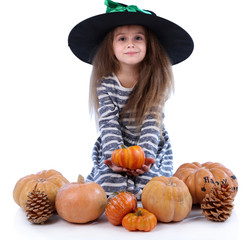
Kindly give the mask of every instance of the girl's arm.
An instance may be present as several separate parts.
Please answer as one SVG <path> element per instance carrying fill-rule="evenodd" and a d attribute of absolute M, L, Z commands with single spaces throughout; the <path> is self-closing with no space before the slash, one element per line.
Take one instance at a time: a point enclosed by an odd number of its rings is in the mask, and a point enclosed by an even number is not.
<path fill-rule="evenodd" d="M 155 163 L 156 159 L 156 155 L 158 150 L 158 146 L 160 137 L 160 132 L 156 119 L 152 115 L 148 115 L 147 117 L 142 124 L 140 137 L 137 145 L 138 145 L 143 148 L 143 149 L 145 153 L 145 162 L 143 166 L 139 169 L 133 170 L 128 170 L 126 174 L 131 175 L 137 176 L 149 171 L 151 167 L 151 165 Z"/>
<path fill-rule="evenodd" d="M 142 147 L 145 153 L 145 157 L 148 158 L 156 159 L 156 155 L 158 151 L 158 146 L 160 138 L 160 131 L 156 118 L 152 115 L 148 115 L 145 119 L 141 128 L 141 132 L 140 137 L 138 143 L 139 146 Z"/>
<path fill-rule="evenodd" d="M 99 100 L 99 110 L 98 108 L 99 116 L 99 127 L 100 135 L 102 142 L 102 153 L 105 159 L 111 159 L 111 155 L 112 153 L 115 149 L 119 149 L 123 142 L 120 125 L 119 122 L 119 111 L 117 103 L 115 102 L 115 98 L 113 98 L 113 91 L 111 87 L 104 81 L 103 81 L 97 89 L 98 96 Z"/>

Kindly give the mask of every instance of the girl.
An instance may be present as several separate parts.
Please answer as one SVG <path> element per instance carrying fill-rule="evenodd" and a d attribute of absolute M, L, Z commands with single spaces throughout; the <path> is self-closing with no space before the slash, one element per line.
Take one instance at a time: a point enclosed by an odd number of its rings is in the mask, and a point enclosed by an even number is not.
<path fill-rule="evenodd" d="M 75 26 L 69 36 L 69 45 L 74 54 L 85 62 L 93 64 L 90 91 L 90 107 L 96 112 L 100 134 L 94 146 L 92 157 L 94 166 L 86 180 L 95 181 L 103 187 L 108 195 L 121 190 L 133 192 L 139 200 L 143 188 L 152 177 L 159 176 L 172 176 L 173 166 L 173 160 L 171 147 L 168 135 L 163 123 L 163 107 L 174 87 L 171 65 L 178 63 L 189 57 L 193 49 L 193 42 L 188 33 L 177 25 L 165 19 L 159 17 L 150 11 L 142 10 L 136 6 L 128 6 L 106 0 L 107 13 L 87 19 Z M 114 150 L 121 148 L 122 144 L 129 146 L 138 145 L 144 149 L 146 159 L 145 163 L 140 169 L 130 170 L 119 167 L 111 162 L 111 155 Z"/>

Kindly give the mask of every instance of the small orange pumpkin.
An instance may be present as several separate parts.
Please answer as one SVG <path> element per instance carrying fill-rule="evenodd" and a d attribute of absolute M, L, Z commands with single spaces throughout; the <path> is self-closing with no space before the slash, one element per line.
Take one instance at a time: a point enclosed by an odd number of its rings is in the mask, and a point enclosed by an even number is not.
<path fill-rule="evenodd" d="M 234 191 L 232 197 L 236 196 L 238 189 L 238 183 L 237 179 L 234 174 L 230 170 L 220 163 L 207 162 L 202 164 L 195 162 L 191 163 L 186 163 L 181 165 L 177 170 L 173 176 L 180 178 L 179 179 L 183 180 L 188 187 L 193 199 L 193 204 L 197 203 L 201 204 L 203 199 L 205 195 L 210 193 L 215 183 L 218 184 L 225 179 L 227 180 L 229 185 Z"/>
<path fill-rule="evenodd" d="M 132 231 L 137 231 L 135 230 L 144 231 L 149 231 L 153 230 L 156 226 L 157 224 L 157 220 L 156 216 L 145 209 L 139 207 L 132 213 L 128 213 L 122 220 L 122 226 L 126 228 L 127 230 Z"/>
<path fill-rule="evenodd" d="M 113 224 L 114 225 L 120 225 L 122 222 L 123 217 L 128 213 L 132 212 L 133 211 L 137 208 L 137 201 L 135 195 L 129 192 L 119 191 L 121 192 L 114 193 L 114 195 L 109 197 L 107 205 L 105 210 L 105 214 L 109 222 Z"/>
<path fill-rule="evenodd" d="M 25 204 L 27 199 L 28 194 L 34 190 L 35 187 L 36 189 L 37 190 L 44 191 L 48 197 L 48 198 L 53 205 L 55 204 L 55 200 L 57 192 L 63 185 L 69 182 L 62 174 L 55 170 L 51 169 L 49 170 L 45 170 L 41 171 L 36 174 L 34 174 L 28 175 L 20 179 L 19 179 L 14 188 L 13 192 L 13 196 L 14 200 L 19 206 L 25 210 L 26 210 L 26 208 Z"/>
<path fill-rule="evenodd" d="M 156 216 L 158 221 L 164 222 L 179 221 L 183 220 L 189 213 L 192 208 L 192 199 L 188 189 L 184 182 L 179 179 L 175 177 L 169 177 L 162 176 L 158 177 L 153 177 L 146 185 L 143 190 L 141 198 L 143 207 Z"/>
<path fill-rule="evenodd" d="M 139 146 L 133 146 L 126 148 L 123 144 L 121 149 L 119 149 L 115 150 L 112 154 L 111 159 L 112 162 L 121 167 L 133 170 L 136 169 L 138 169 L 142 167 L 145 161 L 145 155 L 143 149 Z"/>

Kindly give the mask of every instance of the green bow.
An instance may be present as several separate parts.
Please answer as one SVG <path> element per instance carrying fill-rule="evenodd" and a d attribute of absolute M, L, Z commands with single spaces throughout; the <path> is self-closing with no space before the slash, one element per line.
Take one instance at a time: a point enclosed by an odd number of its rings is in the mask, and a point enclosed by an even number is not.
<path fill-rule="evenodd" d="M 106 13 L 119 12 L 126 12 L 124 11 L 133 12 L 141 12 L 146 14 L 150 14 L 150 15 L 152 14 L 148 11 L 143 10 L 134 5 L 124 6 L 118 3 L 114 2 L 110 0 L 105 0 L 105 5 L 107 6 Z"/>

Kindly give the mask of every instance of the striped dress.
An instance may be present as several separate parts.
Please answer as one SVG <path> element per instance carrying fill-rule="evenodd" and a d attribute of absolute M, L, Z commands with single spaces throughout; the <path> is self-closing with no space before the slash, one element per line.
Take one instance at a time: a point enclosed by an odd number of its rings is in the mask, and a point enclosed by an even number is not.
<path fill-rule="evenodd" d="M 97 89 L 99 104 L 99 127 L 100 135 L 95 144 L 92 153 L 93 167 L 91 173 L 87 176 L 87 181 L 92 181 L 96 182 L 102 186 L 108 195 L 121 190 L 128 191 L 134 193 L 139 201 L 141 196 L 142 190 L 151 178 L 157 176 L 172 176 L 173 168 L 173 160 L 171 147 L 167 132 L 164 128 L 164 126 L 161 134 L 156 123 L 156 119 L 150 115 L 146 117 L 139 132 L 136 129 L 134 122 L 127 117 L 120 122 L 119 115 L 120 112 L 124 106 L 133 88 L 126 88 L 121 85 L 115 74 L 110 75 L 110 76 L 103 78 Z M 127 147 L 135 145 L 142 147 L 145 153 L 145 157 L 154 159 L 157 161 L 151 167 L 149 171 L 136 177 L 134 176 L 128 176 L 124 173 L 118 173 L 113 171 L 108 166 L 104 164 L 104 160 L 111 159 L 111 155 L 114 150 L 121 148 L 122 143 Z"/>

